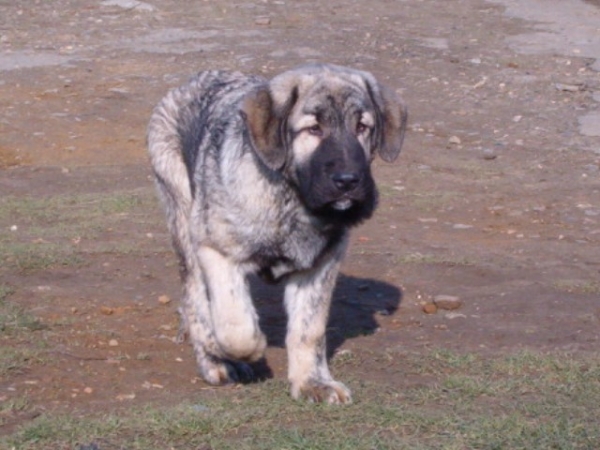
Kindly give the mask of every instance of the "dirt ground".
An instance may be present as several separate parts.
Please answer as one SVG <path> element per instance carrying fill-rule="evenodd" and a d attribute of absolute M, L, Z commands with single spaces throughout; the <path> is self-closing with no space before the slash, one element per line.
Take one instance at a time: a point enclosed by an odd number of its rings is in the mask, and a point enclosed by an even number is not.
<path fill-rule="evenodd" d="M 198 69 L 221 68 L 271 75 L 306 61 L 326 61 L 368 70 L 405 97 L 412 115 L 403 153 L 394 165 L 377 162 L 375 169 L 382 199 L 375 218 L 356 230 L 336 293 L 329 338 L 331 349 L 368 353 L 369 348 L 427 349 L 437 347 L 494 354 L 526 347 L 575 352 L 597 352 L 600 338 L 600 135 L 580 132 L 580 117 L 599 111 L 600 74 L 591 68 L 595 60 L 577 53 L 519 53 L 506 39 L 528 33 L 540 24 L 504 15 L 502 3 L 479 0 L 361 1 L 149 1 L 0 1 L 0 200 L 27 199 L 47 201 L 62 196 L 103 196 L 133 194 L 152 199 L 153 189 L 145 149 L 145 128 L 152 108 L 168 89 L 181 84 Z M 118 225 L 87 235 L 46 236 L 43 226 L 33 229 L 26 218 L 5 218 L 0 224 L 0 245 L 54 241 L 79 256 L 77 262 L 28 271 L 14 265 L 7 251 L 0 270 L 0 282 L 14 291 L 7 300 L 39 318 L 44 329 L 31 332 L 27 339 L 44 339 L 45 362 L 33 363 L 0 379 L 0 402 L 27 396 L 28 409 L 8 412 L 0 429 L 9 430 L 43 412 L 57 409 L 90 412 L 151 402 L 176 402 L 207 386 L 196 377 L 191 348 L 173 343 L 177 327 L 178 276 L 161 212 L 151 199 L 138 211 L 123 215 Z M 284 317 L 278 290 L 255 285 L 255 296 L 270 343 L 266 358 L 274 377 L 285 378 Z M 425 314 L 422 306 L 438 295 L 458 296 L 463 304 L 458 310 Z M 364 359 L 363 376 L 398 384 L 398 374 Z M 0 336 L 2 346 L 19 346 L 24 337 Z M 167 304 L 159 302 L 161 295 L 173 300 Z"/>

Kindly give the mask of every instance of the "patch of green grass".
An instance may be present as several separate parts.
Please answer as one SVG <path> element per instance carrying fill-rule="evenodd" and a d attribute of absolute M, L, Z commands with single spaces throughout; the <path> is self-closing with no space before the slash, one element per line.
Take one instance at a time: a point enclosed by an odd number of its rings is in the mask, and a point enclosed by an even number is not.
<path fill-rule="evenodd" d="M 154 192 L 148 189 L 138 191 L 96 194 L 78 194 L 62 195 L 43 198 L 37 197 L 7 197 L 0 199 L 0 230 L 8 230 L 13 226 L 17 227 L 15 231 L 7 231 L 0 234 L 0 265 L 26 272 L 38 271 L 60 266 L 74 267 L 83 264 L 85 252 L 124 252 L 129 252 L 139 247 L 132 245 L 124 250 L 120 243 L 111 242 L 110 235 L 117 229 L 123 229 L 123 224 L 128 223 L 129 227 L 143 224 L 145 219 L 156 207 Z"/>
<path fill-rule="evenodd" d="M 7 285 L 0 284 L 0 305 L 11 295 L 14 293 L 14 289 L 11 287 Z"/>
<path fill-rule="evenodd" d="M 40 352 L 35 350 L 25 348 L 17 347 L 2 346 L 0 349 L 0 377 L 7 377 L 7 376 L 21 373 L 34 362 L 40 362 Z"/>
<path fill-rule="evenodd" d="M 38 243 L 9 243 L 3 244 L 0 248 L 0 261 L 7 266 L 15 268 L 23 272 L 31 272 L 60 266 L 73 267 L 83 263 L 83 259 L 75 253 L 75 249 L 69 245 L 66 246 L 44 242 Z"/>
<path fill-rule="evenodd" d="M 276 380 L 208 394 L 201 391 L 187 403 L 174 407 L 150 407 L 114 414 L 84 418 L 66 415 L 46 414 L 11 435 L 0 438 L 0 448 L 36 449 L 41 448 L 73 448 L 76 444 L 96 442 L 100 448 L 148 449 L 153 448 L 284 449 L 490 449 L 596 449 L 600 439 L 600 424 L 596 418 L 600 399 L 600 359 L 595 355 L 546 354 L 527 352 L 496 356 L 456 353 L 443 350 L 416 355 L 386 348 L 385 353 L 397 362 L 398 377 L 387 377 L 388 381 L 350 380 L 355 396 L 355 404 L 342 407 L 302 403 L 290 400 L 285 382 Z M 353 364 L 361 366 L 361 358 L 334 359 L 332 367 L 351 374 Z"/>
<path fill-rule="evenodd" d="M 32 331 L 42 330 L 46 327 L 36 318 L 25 311 L 21 308 L 11 303 L 2 300 L 0 303 L 0 332 L 6 336 L 22 332 L 28 333 Z"/>
<path fill-rule="evenodd" d="M 13 338 L 22 339 L 30 336 L 31 332 L 42 330 L 46 328 L 39 320 L 14 304 L 10 303 L 7 299 L 13 292 L 11 288 L 0 284 L 0 338 L 0 360 L 0 377 L 4 377 L 15 373 L 19 373 L 25 369 L 34 361 L 39 361 L 40 357 L 40 352 L 25 346 L 16 344 L 6 345 L 4 340 Z"/>

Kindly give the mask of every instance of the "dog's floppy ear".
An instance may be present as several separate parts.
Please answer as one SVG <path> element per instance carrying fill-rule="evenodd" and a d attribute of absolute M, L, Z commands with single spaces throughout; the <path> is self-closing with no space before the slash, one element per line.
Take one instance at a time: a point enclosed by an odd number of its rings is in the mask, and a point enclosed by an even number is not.
<path fill-rule="evenodd" d="M 393 162 L 399 155 L 404 139 L 407 125 L 408 115 L 407 107 L 403 100 L 394 92 L 376 82 L 373 77 L 368 77 L 365 81 L 371 98 L 374 103 L 377 110 L 377 124 L 379 129 L 376 147 L 377 154 L 386 162 Z"/>
<path fill-rule="evenodd" d="M 243 101 L 241 112 L 249 132 L 250 138 L 257 154 L 265 165 L 274 170 L 279 170 L 284 166 L 287 156 L 285 137 L 285 128 L 288 115 L 297 95 L 296 91 L 290 92 L 290 96 L 283 105 L 276 105 L 269 85 L 263 85 L 248 94 Z"/>

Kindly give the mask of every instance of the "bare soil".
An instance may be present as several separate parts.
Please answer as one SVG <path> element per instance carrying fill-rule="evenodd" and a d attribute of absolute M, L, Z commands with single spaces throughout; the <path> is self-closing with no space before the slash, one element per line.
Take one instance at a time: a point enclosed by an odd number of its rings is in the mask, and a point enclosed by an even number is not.
<path fill-rule="evenodd" d="M 51 2 L 30 1 L 0 2 L 0 199 L 47 199 L 76 194 L 106 195 L 132 193 L 151 199 L 153 188 L 145 151 L 145 127 L 153 106 L 168 89 L 184 82 L 193 72 L 214 67 L 270 75 L 307 61 L 325 61 L 366 69 L 403 95 L 411 111 L 409 130 L 402 155 L 393 166 L 377 162 L 375 169 L 382 196 L 376 217 L 356 230 L 336 293 L 329 339 L 331 354 L 344 348 L 363 356 L 362 376 L 397 384 L 406 376 L 368 359 L 369 349 L 393 348 L 422 349 L 437 347 L 493 354 L 527 348 L 597 353 L 600 336 L 600 137 L 580 135 L 577 117 L 598 109 L 599 74 L 589 68 L 594 61 L 574 55 L 516 53 L 505 38 L 530 31 L 535 24 L 504 16 L 501 5 L 480 0 L 424 1 L 196 1 L 157 0 L 125 8 L 114 2 L 59 0 Z M 197 378 L 190 347 L 172 342 L 177 330 L 178 275 L 160 209 L 150 201 L 141 213 L 125 214 L 118 227 L 99 230 L 90 240 L 83 236 L 49 237 L 9 218 L 0 223 L 0 244 L 54 240 L 79 256 L 75 263 L 25 271 L 6 260 L 0 268 L 0 283 L 15 290 L 8 300 L 38 318 L 45 329 L 30 331 L 30 342 L 43 339 L 43 358 L 0 379 L 0 401 L 27 396 L 27 411 L 9 411 L 0 429 L 4 433 L 48 410 L 74 410 L 87 413 L 152 402 L 175 403 L 201 390 L 219 393 Z M 285 379 L 284 319 L 279 290 L 255 283 L 255 297 L 270 344 L 266 358 L 273 377 Z M 463 306 L 456 310 L 425 314 L 422 307 L 439 295 L 459 296 Z M 19 347 L 24 337 L 0 336 L 1 345 Z M 158 302 L 163 294 L 173 300 L 169 304 Z"/>

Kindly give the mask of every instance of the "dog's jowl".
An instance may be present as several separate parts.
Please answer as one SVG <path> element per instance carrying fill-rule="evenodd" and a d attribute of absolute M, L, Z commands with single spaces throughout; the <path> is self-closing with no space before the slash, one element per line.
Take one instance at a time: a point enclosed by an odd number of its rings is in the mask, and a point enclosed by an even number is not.
<path fill-rule="evenodd" d="M 154 110 L 148 129 L 149 153 L 175 250 L 179 258 L 184 291 L 181 306 L 181 335 L 190 337 L 200 374 L 210 384 L 224 384 L 253 378 L 249 363 L 262 359 L 266 345 L 249 292 L 248 274 L 257 273 L 267 281 L 285 283 L 284 300 L 288 318 L 286 342 L 292 397 L 332 403 L 351 402 L 350 390 L 333 379 L 327 366 L 325 333 L 333 287 L 346 247 L 349 229 L 372 215 L 378 200 L 370 166 L 376 155 L 389 163 L 395 160 L 401 149 L 408 116 L 403 102 L 391 91 L 381 86 L 370 73 L 331 65 L 308 65 L 283 73 L 270 80 L 234 72 L 208 71 L 199 73 L 187 85 L 170 91 Z"/>

